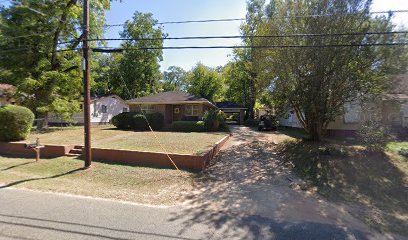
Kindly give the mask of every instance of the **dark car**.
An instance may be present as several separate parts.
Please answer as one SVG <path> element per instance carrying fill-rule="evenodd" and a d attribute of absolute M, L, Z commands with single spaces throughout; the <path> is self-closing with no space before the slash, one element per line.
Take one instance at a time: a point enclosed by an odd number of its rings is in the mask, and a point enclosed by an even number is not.
<path fill-rule="evenodd" d="M 258 125 L 258 129 L 259 131 L 266 130 L 276 131 L 277 129 L 277 125 L 278 125 L 277 121 L 275 117 L 271 115 L 264 115 L 260 117 L 260 120 Z"/>

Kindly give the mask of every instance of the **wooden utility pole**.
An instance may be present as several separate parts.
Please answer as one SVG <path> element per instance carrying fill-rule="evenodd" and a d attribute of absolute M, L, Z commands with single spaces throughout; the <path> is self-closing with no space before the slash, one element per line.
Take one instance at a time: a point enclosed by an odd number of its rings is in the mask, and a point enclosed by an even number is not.
<path fill-rule="evenodd" d="M 84 108 L 83 106 L 84 114 L 84 135 L 85 139 L 84 143 L 85 147 L 84 149 L 85 163 L 85 168 L 90 168 L 92 160 L 91 145 L 91 132 L 90 109 L 90 72 L 89 49 L 89 16 L 90 12 L 89 8 L 90 4 L 89 5 L 89 0 L 84 0 L 83 7 L 84 15 L 83 20 L 84 18 L 83 27 L 83 59 L 84 91 Z"/>

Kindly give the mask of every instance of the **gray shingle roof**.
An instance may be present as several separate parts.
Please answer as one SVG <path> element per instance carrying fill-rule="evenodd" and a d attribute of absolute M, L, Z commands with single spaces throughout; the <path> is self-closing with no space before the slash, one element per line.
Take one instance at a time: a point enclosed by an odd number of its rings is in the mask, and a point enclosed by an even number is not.
<path fill-rule="evenodd" d="M 132 99 L 127 101 L 129 103 L 159 103 L 178 102 L 209 102 L 207 99 L 198 97 L 195 96 L 186 92 L 178 91 L 168 91 L 170 92 L 165 92 L 149 96 Z"/>
<path fill-rule="evenodd" d="M 219 102 L 215 103 L 216 106 L 221 109 L 246 109 L 245 106 L 242 105 L 234 102 Z"/>

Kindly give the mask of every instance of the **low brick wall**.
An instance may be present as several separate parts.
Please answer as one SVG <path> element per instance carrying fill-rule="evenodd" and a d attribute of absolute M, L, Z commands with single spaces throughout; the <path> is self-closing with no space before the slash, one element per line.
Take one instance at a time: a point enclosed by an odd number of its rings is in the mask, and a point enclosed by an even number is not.
<path fill-rule="evenodd" d="M 165 167 L 174 168 L 174 167 L 167 155 L 165 153 L 157 152 L 149 152 L 126 150 L 113 149 L 97 148 L 92 148 L 93 161 L 97 161 L 111 163 L 117 163 L 141 166 L 146 166 Z M 229 136 L 227 136 L 215 144 L 216 145 L 203 155 L 174 154 L 168 154 L 171 158 L 180 169 L 184 169 L 200 171 L 205 169 L 209 164 L 212 159 L 220 150 L 225 143 L 229 138 Z"/>
<path fill-rule="evenodd" d="M 25 147 L 25 143 L 17 142 L 0 142 L 0 154 L 1 154 L 14 157 L 35 157 L 35 151 L 31 149 L 26 149 Z M 48 158 L 52 158 L 64 156 L 69 153 L 70 150 L 74 148 L 74 146 L 66 145 L 46 145 L 40 150 L 41 154 L 41 157 Z"/>
<path fill-rule="evenodd" d="M 167 167 L 174 168 L 174 167 L 167 155 L 167 154 L 159 152 L 148 152 L 116 149 L 92 148 L 93 160 L 101 162 L 125 164 L 141 166 Z M 229 136 L 226 136 L 215 144 L 212 148 L 202 155 L 176 154 L 168 154 L 180 169 L 184 169 L 200 171 L 206 168 L 215 155 L 219 152 L 222 147 L 229 138 Z M 35 150 L 25 148 L 25 143 L 17 142 L 0 142 L 0 154 L 15 157 L 35 157 Z M 41 149 L 41 158 L 51 158 L 65 156 L 74 148 L 74 145 L 45 145 L 45 147 Z"/>

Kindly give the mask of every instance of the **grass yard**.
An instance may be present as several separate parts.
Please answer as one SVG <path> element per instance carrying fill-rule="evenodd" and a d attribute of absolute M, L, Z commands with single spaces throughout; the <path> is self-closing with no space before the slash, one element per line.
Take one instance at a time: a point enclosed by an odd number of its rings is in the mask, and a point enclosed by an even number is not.
<path fill-rule="evenodd" d="M 116 165 L 93 162 L 93 168 L 86 170 L 80 170 L 83 165 L 83 161 L 78 160 L 66 157 L 44 160 L 37 163 L 31 159 L 10 158 L 0 157 L 0 188 L 9 187 L 14 187 L 46 191 L 67 193 L 95 197 L 109 198 L 147 204 L 164 205 L 172 205 L 178 203 L 184 193 L 192 189 L 192 179 L 194 174 L 188 172 L 154 168 L 134 167 L 122 165 Z"/>
<path fill-rule="evenodd" d="M 92 139 L 93 147 L 132 150 L 146 151 L 163 152 L 161 145 L 170 153 L 193 154 L 200 154 L 204 152 L 224 137 L 227 133 L 190 133 L 168 132 L 155 132 L 155 136 L 152 132 L 143 132 L 123 131 L 115 129 L 113 126 L 100 126 L 92 128 Z M 51 128 L 47 131 L 43 132 L 33 132 L 26 141 L 31 142 L 35 142 L 37 136 L 40 140 L 41 144 L 78 145 L 83 145 L 83 127 L 68 127 L 66 128 Z"/>
<path fill-rule="evenodd" d="M 299 140 L 285 141 L 278 145 L 278 150 L 286 161 L 290 162 L 296 172 L 304 179 L 310 181 L 318 192 L 329 200 L 343 204 L 348 208 L 350 213 L 380 231 L 397 233 L 403 236 L 408 236 L 408 158 L 398 155 L 398 149 L 408 146 L 408 142 L 390 142 L 385 152 L 369 152 L 362 145 L 332 140 L 321 143 L 304 142 Z"/>

